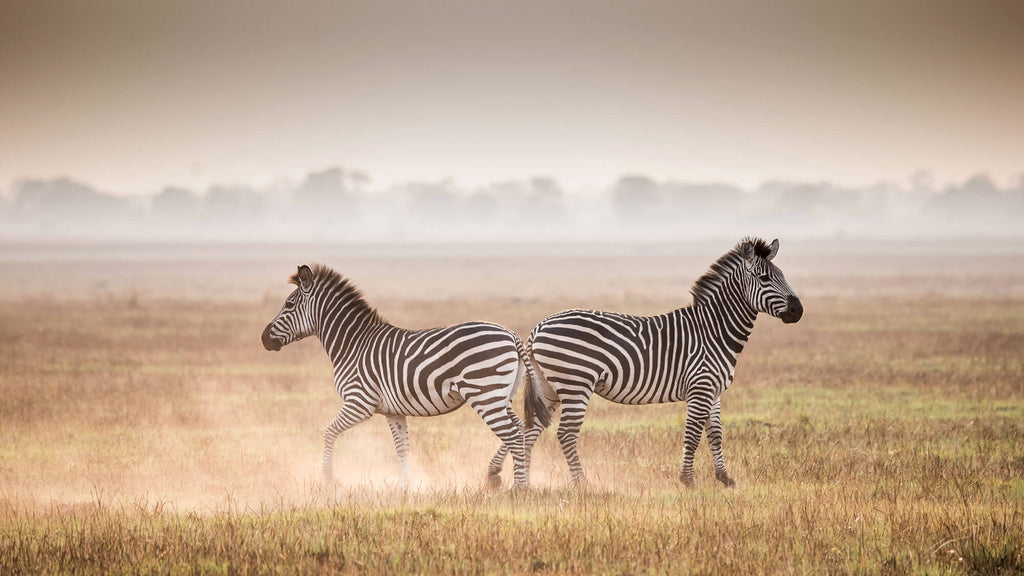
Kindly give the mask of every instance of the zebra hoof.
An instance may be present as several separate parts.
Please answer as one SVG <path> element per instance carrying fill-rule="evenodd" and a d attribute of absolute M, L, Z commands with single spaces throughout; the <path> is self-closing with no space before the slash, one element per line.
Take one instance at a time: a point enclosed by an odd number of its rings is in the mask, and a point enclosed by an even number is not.
<path fill-rule="evenodd" d="M 579 475 L 581 476 L 573 477 L 572 482 L 573 487 L 578 489 L 583 490 L 587 488 L 589 484 L 588 478 L 584 475 Z"/>
<path fill-rule="evenodd" d="M 694 481 L 692 477 L 688 477 L 684 475 L 681 475 L 680 478 L 681 483 L 688 489 L 694 489 L 695 485 Z"/>
<path fill-rule="evenodd" d="M 488 486 L 493 489 L 497 489 L 501 488 L 502 484 L 502 480 L 500 474 L 493 473 L 489 473 L 487 478 Z"/>
<path fill-rule="evenodd" d="M 731 478 L 727 472 L 716 472 L 716 479 L 722 483 L 725 487 L 730 488 L 736 488 L 736 482 Z"/>

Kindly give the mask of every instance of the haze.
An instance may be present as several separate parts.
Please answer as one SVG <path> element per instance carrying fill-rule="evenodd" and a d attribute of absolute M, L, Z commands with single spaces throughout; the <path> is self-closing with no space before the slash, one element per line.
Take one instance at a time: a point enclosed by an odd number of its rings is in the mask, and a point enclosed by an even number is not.
<path fill-rule="evenodd" d="M 535 176 L 550 177 L 571 190 L 604 190 L 624 174 L 642 174 L 659 181 L 724 182 L 751 189 L 770 180 L 827 181 L 840 186 L 864 186 L 879 181 L 906 182 L 918 170 L 929 170 L 938 184 L 958 183 L 985 172 L 1000 186 L 1013 182 L 1024 166 L 1020 134 L 1024 134 L 1024 6 L 1016 2 L 916 2 L 517 2 L 306 2 L 296 6 L 269 2 L 4 2 L 0 26 L 0 186 L 11 196 L 17 179 L 67 176 L 115 194 L 154 194 L 170 184 L 200 190 L 217 183 L 263 187 L 280 180 L 300 181 L 310 172 L 338 166 L 370 174 L 376 187 L 449 178 L 467 188 Z"/>

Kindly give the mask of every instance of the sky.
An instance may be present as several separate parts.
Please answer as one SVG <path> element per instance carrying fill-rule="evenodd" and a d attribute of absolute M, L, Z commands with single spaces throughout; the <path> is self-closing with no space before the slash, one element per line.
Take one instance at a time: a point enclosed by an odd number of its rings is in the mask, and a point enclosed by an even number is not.
<path fill-rule="evenodd" d="M 10 191 L 16 179 L 69 176 L 108 192 L 151 195 L 169 184 L 201 190 L 213 183 L 265 186 L 333 166 L 366 172 L 376 185 L 450 178 L 467 187 L 539 175 L 555 178 L 567 189 L 605 188 L 624 174 L 644 174 L 659 180 L 730 183 L 750 187 L 771 179 L 825 181 L 854 186 L 883 180 L 905 182 L 918 170 L 930 170 L 938 181 L 961 181 L 981 171 L 1004 183 L 1024 173 L 1024 2 L 921 0 L 891 1 L 671 2 L 533 1 L 312 2 L 136 0 L 4 0 L 0 5 L 0 191 Z"/>

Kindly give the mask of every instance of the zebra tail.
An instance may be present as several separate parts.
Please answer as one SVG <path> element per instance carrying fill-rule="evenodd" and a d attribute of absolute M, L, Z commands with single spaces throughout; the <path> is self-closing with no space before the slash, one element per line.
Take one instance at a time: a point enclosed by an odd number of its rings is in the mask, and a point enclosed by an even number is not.
<path fill-rule="evenodd" d="M 524 364 L 526 373 L 526 382 L 524 402 L 525 422 L 528 429 L 533 427 L 536 419 L 544 429 L 550 425 L 552 408 L 546 401 L 545 392 L 550 387 L 543 375 L 536 369 L 532 352 L 529 345 L 525 346 L 517 337 L 517 346 L 521 358 Z"/>

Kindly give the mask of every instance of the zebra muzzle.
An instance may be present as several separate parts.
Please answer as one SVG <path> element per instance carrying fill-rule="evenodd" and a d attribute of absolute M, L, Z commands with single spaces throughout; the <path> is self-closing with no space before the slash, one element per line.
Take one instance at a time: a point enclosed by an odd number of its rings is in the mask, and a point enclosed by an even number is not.
<path fill-rule="evenodd" d="M 282 343 L 270 335 L 270 326 L 267 326 L 261 336 L 262 343 L 265 349 L 269 351 L 279 351 L 282 347 Z"/>
<path fill-rule="evenodd" d="M 803 308 L 799 299 L 795 296 L 789 296 L 787 302 L 787 309 L 778 317 L 786 324 L 798 322 L 801 318 L 803 313 Z"/>

